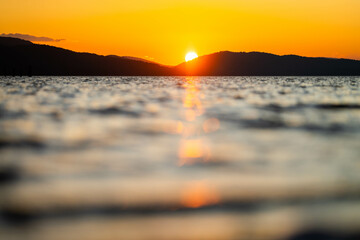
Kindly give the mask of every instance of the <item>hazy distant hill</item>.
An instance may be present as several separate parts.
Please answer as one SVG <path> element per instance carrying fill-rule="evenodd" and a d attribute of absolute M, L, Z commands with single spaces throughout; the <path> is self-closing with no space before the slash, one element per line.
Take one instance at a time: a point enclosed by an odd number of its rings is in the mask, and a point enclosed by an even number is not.
<path fill-rule="evenodd" d="M 35 44 L 27 41 L 14 38 L 0 37 L 0 75 L 85 75 L 163 75 L 167 75 L 171 74 L 169 67 L 157 64 L 133 59 L 109 56 L 103 56 L 87 53 L 79 53 L 64 49 L 51 46 Z"/>
<path fill-rule="evenodd" d="M 80 53 L 64 49 L 51 46 L 35 44 L 24 40 L 14 38 L 0 37 L 0 75 L 82 75 L 86 76 L 115 75 L 121 76 L 128 75 L 145 75 L 149 76 L 166 75 L 222 75 L 226 76 L 259 75 L 360 75 L 360 61 L 344 59 L 318 58 L 311 58 L 292 55 L 280 56 L 266 53 L 252 52 L 248 53 L 220 52 L 200 57 L 192 61 L 172 67 L 162 65 L 142 59 L 131 57 L 121 57 L 113 55 L 105 56 L 87 53 Z"/>
<path fill-rule="evenodd" d="M 238 53 L 225 51 L 203 56 L 189 62 L 181 64 L 175 67 L 175 71 L 181 75 L 245 75 L 290 75 L 294 76 L 299 75 L 360 75 L 360 61 L 344 59 L 320 58 L 313 58 L 290 55 L 280 56 L 272 54 L 256 52 L 251 52 L 247 53 L 243 52 Z"/>
<path fill-rule="evenodd" d="M 157 65 L 168 66 L 166 65 L 160 64 L 153 61 L 141 58 L 129 56 L 122 56 L 112 55 L 108 55 L 108 57 L 119 58 L 123 58 L 132 60 L 145 62 L 150 63 L 159 64 Z"/>

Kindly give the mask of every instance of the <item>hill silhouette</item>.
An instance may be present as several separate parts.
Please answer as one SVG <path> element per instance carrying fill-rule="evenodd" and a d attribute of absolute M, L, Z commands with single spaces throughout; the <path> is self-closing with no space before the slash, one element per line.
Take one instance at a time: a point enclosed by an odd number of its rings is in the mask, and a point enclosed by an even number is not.
<path fill-rule="evenodd" d="M 281 76 L 320 75 L 360 75 L 360 61 L 347 59 L 319 58 L 312 58 L 293 55 L 278 56 L 273 54 L 256 52 L 220 52 L 202 56 L 189 62 L 186 62 L 173 67 L 163 65 L 143 59 L 132 57 L 121 57 L 113 55 L 105 56 L 88 53 L 81 53 L 46 45 L 35 44 L 29 41 L 7 37 L 0 37 L 0 75 L 23 75 L 94 76 L 154 76 L 187 75 L 220 76 L 273 76 L 277 75 Z"/>
<path fill-rule="evenodd" d="M 108 55 L 108 57 L 121 58 L 123 58 L 133 60 L 145 62 L 149 63 L 153 63 L 164 66 L 168 66 L 166 65 L 161 64 L 154 62 L 156 61 L 153 61 L 141 58 L 128 56 L 122 56 L 112 55 Z"/>
<path fill-rule="evenodd" d="M 171 74 L 171 68 L 159 64 L 126 58 L 110 56 L 104 56 L 87 53 L 80 53 L 64 49 L 46 45 L 34 44 L 28 41 L 14 38 L 0 37 L 0 75 L 77 75 L 86 76 L 131 75 L 167 75 Z"/>
<path fill-rule="evenodd" d="M 257 52 L 248 52 L 250 53 L 241 52 L 237 53 L 233 52 L 224 51 L 200 57 L 192 61 L 181 64 L 175 67 L 175 71 L 181 75 L 237 76 L 243 76 L 241 75 L 252 76 L 256 75 L 261 76 L 298 76 L 305 75 L 309 76 L 324 75 L 360 75 L 360 61 L 346 59 L 318 58 L 304 57 L 293 55 L 278 56 L 273 54 Z"/>

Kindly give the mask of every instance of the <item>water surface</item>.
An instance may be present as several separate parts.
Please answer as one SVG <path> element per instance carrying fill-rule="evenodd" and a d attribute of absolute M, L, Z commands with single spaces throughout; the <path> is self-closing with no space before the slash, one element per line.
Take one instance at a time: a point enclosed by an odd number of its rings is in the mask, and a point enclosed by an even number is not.
<path fill-rule="evenodd" d="M 31 77 L 0 77 L 0 234 L 7 239 L 229 239 L 327 239 L 354 239 L 360 234 L 360 77 Z"/>

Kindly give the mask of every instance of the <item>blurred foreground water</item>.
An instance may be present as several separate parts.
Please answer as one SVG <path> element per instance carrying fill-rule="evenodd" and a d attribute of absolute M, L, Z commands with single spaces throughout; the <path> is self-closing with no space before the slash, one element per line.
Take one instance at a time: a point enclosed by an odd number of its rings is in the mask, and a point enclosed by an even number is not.
<path fill-rule="evenodd" d="M 17 240 L 88 239 L 100 240 L 117 239 L 323 239 L 360 239 L 360 77 L 31 77 L 0 77 L 0 238 Z"/>

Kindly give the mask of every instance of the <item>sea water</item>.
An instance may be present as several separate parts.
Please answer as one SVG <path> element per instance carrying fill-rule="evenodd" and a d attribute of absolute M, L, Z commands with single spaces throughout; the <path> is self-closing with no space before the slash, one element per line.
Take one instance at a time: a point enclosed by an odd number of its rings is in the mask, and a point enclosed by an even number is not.
<path fill-rule="evenodd" d="M 360 77 L 354 77 L 0 77 L 0 235 L 5 239 L 245 239 L 328 239 L 332 237 L 344 239 L 360 235 Z"/>

